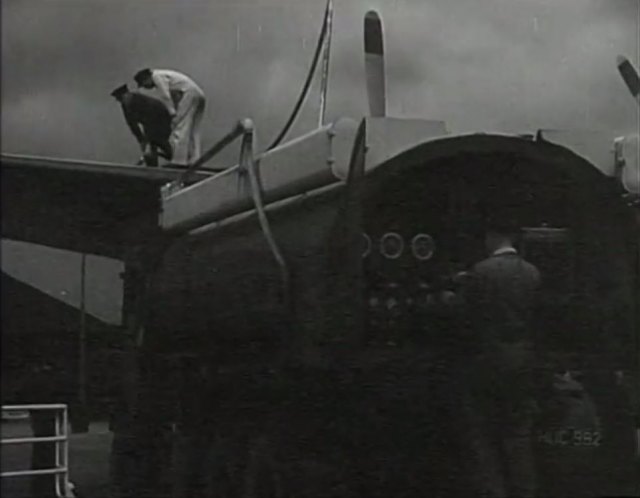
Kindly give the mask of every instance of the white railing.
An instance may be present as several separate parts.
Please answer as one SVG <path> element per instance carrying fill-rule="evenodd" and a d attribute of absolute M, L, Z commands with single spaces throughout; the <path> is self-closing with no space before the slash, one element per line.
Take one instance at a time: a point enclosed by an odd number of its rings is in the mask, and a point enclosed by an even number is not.
<path fill-rule="evenodd" d="M 2 406 L 2 413 L 27 411 L 31 413 L 35 411 L 55 411 L 55 434 L 51 436 L 35 437 L 19 437 L 0 440 L 2 446 L 9 445 L 32 444 L 55 442 L 56 449 L 55 466 L 50 468 L 0 472 L 0 478 L 6 478 L 45 475 L 55 475 L 55 487 L 56 497 L 65 498 L 72 495 L 68 477 L 69 446 L 68 435 L 68 416 L 66 404 L 31 404 L 27 405 L 8 405 Z"/>

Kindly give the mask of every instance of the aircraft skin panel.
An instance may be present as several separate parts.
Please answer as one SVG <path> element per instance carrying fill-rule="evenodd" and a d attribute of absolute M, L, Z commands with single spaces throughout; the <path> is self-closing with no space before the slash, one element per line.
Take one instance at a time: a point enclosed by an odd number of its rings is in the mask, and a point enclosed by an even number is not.
<path fill-rule="evenodd" d="M 265 202 L 269 203 L 340 181 L 337 171 L 345 171 L 350 158 L 351 148 L 344 145 L 353 143 L 357 122 L 344 119 L 338 126 L 328 125 L 265 154 L 259 158 L 259 175 Z M 216 176 L 185 189 L 164 197 L 160 220 L 160 224 L 164 230 L 190 229 L 206 223 L 210 223 L 241 212 L 251 208 L 253 204 L 248 178 L 237 166 Z"/>
<path fill-rule="evenodd" d="M 277 154 L 266 154 L 260 161 L 260 177 L 266 202 L 281 199 L 299 193 L 333 183 L 342 179 L 335 173 L 343 165 L 347 165 L 350 159 L 351 149 L 358 123 L 348 118 L 331 125 L 323 137 L 318 136 L 313 140 L 301 142 L 298 146 L 284 149 Z M 341 144 L 349 143 L 349 147 L 341 146 L 336 147 L 336 143 Z M 312 166 L 308 172 L 307 165 Z"/>
<path fill-rule="evenodd" d="M 517 135 L 494 133 L 470 133 L 450 136 L 435 137 L 402 151 L 382 163 L 367 166 L 367 176 L 383 175 L 397 168 L 404 168 L 416 163 L 424 163 L 442 158 L 461 155 L 488 154 L 496 153 L 503 154 L 511 154 L 521 157 L 527 157 L 534 161 L 546 161 L 554 163 L 569 174 L 578 174 L 594 180 L 599 184 L 605 181 L 606 177 L 601 170 L 587 159 L 567 147 L 548 142 L 534 140 Z"/>

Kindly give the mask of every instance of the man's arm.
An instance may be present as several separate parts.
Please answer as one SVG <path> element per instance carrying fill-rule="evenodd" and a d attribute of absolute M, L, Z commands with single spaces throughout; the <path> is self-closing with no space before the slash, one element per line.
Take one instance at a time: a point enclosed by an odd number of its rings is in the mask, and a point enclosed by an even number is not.
<path fill-rule="evenodd" d="M 167 108 L 171 117 L 174 117 L 176 114 L 176 109 L 171 96 L 170 90 L 167 84 L 165 79 L 155 74 L 155 72 L 152 72 L 152 78 L 160 94 L 161 99 Z"/>

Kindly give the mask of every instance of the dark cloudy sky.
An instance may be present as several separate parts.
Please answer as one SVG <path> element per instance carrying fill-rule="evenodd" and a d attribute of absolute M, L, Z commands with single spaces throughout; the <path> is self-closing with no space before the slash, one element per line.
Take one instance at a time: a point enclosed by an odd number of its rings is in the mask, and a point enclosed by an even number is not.
<path fill-rule="evenodd" d="M 177 69 L 192 76 L 209 96 L 202 134 L 205 145 L 225 133 L 239 117 L 253 117 L 263 143 L 271 140 L 285 121 L 305 78 L 322 20 L 325 0 L 6 0 L 2 2 L 2 152 L 126 162 L 137 160 L 138 150 L 109 92 L 143 66 Z M 387 58 L 388 113 L 397 117 L 419 117 L 446 120 L 451 131 L 532 131 L 538 128 L 591 128 L 611 131 L 612 135 L 637 131 L 638 111 L 616 71 L 616 54 L 625 54 L 638 65 L 640 1 L 636 0 L 335 0 L 335 12 L 328 117 L 359 116 L 366 112 L 362 46 L 362 18 L 368 9 L 377 9 L 383 17 Z M 48 250 L 25 250 L 23 245 L 3 242 L 2 268 L 65 301 L 77 304 L 79 257 Z M 119 298 L 112 290 L 117 284 L 118 264 L 94 258 L 90 264 L 94 293 L 89 306 L 94 313 L 117 321 Z M 318 104 L 317 84 L 295 132 L 305 131 L 316 125 Z M 222 159 L 233 161 L 232 150 Z"/>
<path fill-rule="evenodd" d="M 306 74 L 322 19 L 325 0 L 9 0 L 2 2 L 2 151 L 125 162 L 137 159 L 137 149 L 109 92 L 143 66 L 178 69 L 192 76 L 205 90 L 209 100 L 203 130 L 205 144 L 222 135 L 238 117 L 253 117 L 264 142 L 269 141 L 285 121 Z M 636 111 L 616 71 L 615 58 L 619 52 L 638 62 L 638 22 L 640 2 L 633 0 L 336 0 L 328 117 L 347 115 L 357 117 L 365 112 L 362 45 L 362 19 L 367 9 L 376 8 L 383 17 L 387 55 L 388 108 L 390 116 L 444 119 L 453 131 L 481 130 L 520 131 L 544 127 L 564 128 L 583 127 L 628 131 L 636 127 Z M 315 124 L 319 97 L 313 93 L 297 131 L 308 129 Z"/>

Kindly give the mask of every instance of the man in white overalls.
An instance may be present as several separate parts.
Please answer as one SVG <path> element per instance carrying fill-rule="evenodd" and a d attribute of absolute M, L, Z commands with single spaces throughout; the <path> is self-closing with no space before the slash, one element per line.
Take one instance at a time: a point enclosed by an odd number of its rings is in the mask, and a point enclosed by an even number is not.
<path fill-rule="evenodd" d="M 161 99 L 172 117 L 172 132 L 170 141 L 173 148 L 173 163 L 179 165 L 187 165 L 192 163 L 201 156 L 200 141 L 200 127 L 206 100 L 203 92 L 197 84 L 189 77 L 176 71 L 159 69 L 144 69 L 135 74 L 134 78 L 139 87 L 150 89 L 156 88 Z"/>

